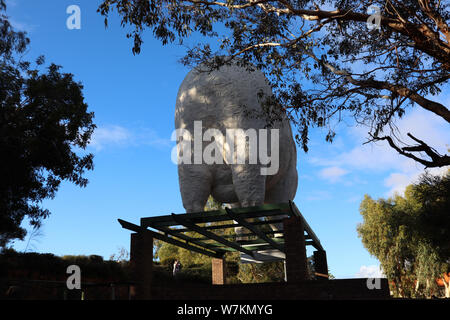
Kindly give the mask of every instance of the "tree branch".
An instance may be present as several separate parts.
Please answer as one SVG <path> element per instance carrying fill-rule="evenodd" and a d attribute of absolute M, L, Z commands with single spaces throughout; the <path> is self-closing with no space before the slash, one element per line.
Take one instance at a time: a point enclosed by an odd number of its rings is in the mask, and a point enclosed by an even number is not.
<path fill-rule="evenodd" d="M 369 133 L 373 141 L 377 141 L 386 140 L 390 146 L 400 154 L 420 163 L 426 167 L 426 168 L 439 167 L 450 165 L 450 156 L 446 155 L 441 155 L 435 150 L 429 146 L 423 141 L 415 137 L 411 133 L 406 134 L 412 139 L 418 143 L 418 145 L 405 147 L 402 148 L 396 145 L 393 140 L 390 136 L 377 137 Z M 425 152 L 427 156 L 431 157 L 431 160 L 426 160 L 418 157 L 410 152 Z"/>
<path fill-rule="evenodd" d="M 438 15 L 435 11 L 430 8 L 429 3 L 428 1 L 420 0 L 418 2 L 424 13 L 432 20 L 433 20 L 436 25 L 437 29 L 444 35 L 446 39 L 448 44 L 450 44 L 450 32 L 449 27 L 442 17 Z"/>
<path fill-rule="evenodd" d="M 296 9 L 287 1 L 283 0 L 276 1 L 285 7 L 279 8 L 269 4 L 269 0 L 248 0 L 248 4 L 234 5 L 218 1 L 192 0 L 187 0 L 187 2 L 209 6 L 219 6 L 231 9 L 243 9 L 251 7 L 258 6 L 267 12 L 273 12 L 279 14 L 292 14 L 307 20 L 317 20 L 328 19 L 346 21 L 362 22 L 366 23 L 371 15 L 352 11 L 352 9 L 327 11 L 318 9 L 314 10 Z M 450 45 L 442 42 L 438 34 L 424 24 L 417 24 L 398 18 L 395 19 L 381 16 L 380 24 L 391 30 L 399 33 L 413 40 L 415 48 L 426 53 L 441 62 L 444 68 L 450 71 Z M 440 22 L 441 30 L 448 30 L 448 27 Z"/>
<path fill-rule="evenodd" d="M 390 83 L 386 81 L 381 81 L 372 79 L 358 80 L 354 78 L 346 70 L 340 70 L 323 60 L 318 58 L 313 52 L 305 48 L 305 52 L 318 63 L 329 70 L 333 73 L 340 76 L 345 76 L 348 81 L 354 85 L 362 87 L 387 90 L 397 94 L 400 96 L 408 98 L 415 102 L 425 109 L 438 115 L 450 123 L 450 110 L 440 103 L 430 100 L 420 95 L 416 92 L 404 86 Z M 450 77 L 450 75 L 444 77 L 447 81 Z"/>

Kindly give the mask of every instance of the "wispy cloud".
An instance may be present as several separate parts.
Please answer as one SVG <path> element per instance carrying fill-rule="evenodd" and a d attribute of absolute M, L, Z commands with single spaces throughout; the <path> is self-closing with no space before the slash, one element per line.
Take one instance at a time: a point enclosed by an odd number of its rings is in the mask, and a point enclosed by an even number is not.
<path fill-rule="evenodd" d="M 367 144 L 363 144 L 367 138 L 367 129 L 364 127 L 355 127 L 348 130 L 355 144 L 350 150 L 341 153 L 335 157 L 329 157 L 325 158 L 315 157 L 311 158 L 309 162 L 322 166 L 334 166 L 345 167 L 360 170 L 370 169 L 380 171 L 385 171 L 393 169 L 397 169 L 405 171 L 414 170 L 416 162 L 400 155 L 395 151 L 385 142 L 380 142 Z M 448 123 L 444 120 L 422 109 L 416 109 L 403 119 L 397 122 L 398 132 L 398 136 L 406 143 L 414 143 L 410 138 L 406 136 L 406 133 L 411 132 L 420 139 L 428 143 L 442 153 L 445 153 L 449 147 L 450 141 L 450 130 L 448 130 Z"/>
<path fill-rule="evenodd" d="M 170 139 L 162 138 L 152 129 L 147 128 L 131 130 L 121 126 L 115 125 L 110 125 L 97 128 L 94 132 L 89 146 L 98 151 L 108 148 L 115 147 L 124 147 L 148 146 L 167 147 L 171 145 Z"/>
<path fill-rule="evenodd" d="M 6 0 L 6 10 L 7 8 L 6 15 L 8 16 L 8 20 L 12 26 L 16 31 L 23 31 L 29 33 L 31 33 L 39 27 L 39 25 L 35 24 L 31 24 L 27 22 L 23 21 L 23 17 L 19 19 L 18 20 L 15 16 L 14 12 L 18 10 L 19 5 L 19 1 L 17 0 Z"/>
<path fill-rule="evenodd" d="M 384 181 L 384 185 L 389 188 L 389 190 L 386 194 L 389 196 L 391 196 L 395 194 L 403 194 L 406 187 L 408 185 L 413 181 L 416 174 L 415 172 L 412 176 L 410 175 L 399 173 L 391 173 Z"/>
<path fill-rule="evenodd" d="M 337 147 L 333 152 L 340 151 L 335 156 L 318 156 L 307 159 L 311 164 L 325 168 L 318 172 L 320 177 L 327 178 L 332 182 L 339 181 L 344 175 L 348 175 L 345 182 L 351 177 L 369 172 L 388 173 L 383 184 L 388 189 L 385 195 L 390 196 L 396 192 L 401 194 L 407 185 L 413 183 L 424 171 L 424 167 L 413 160 L 400 155 L 385 142 L 380 142 L 368 144 L 363 144 L 367 137 L 367 129 L 360 127 L 349 128 L 350 139 L 345 139 L 354 142 L 347 150 Z M 446 121 L 422 109 L 413 109 L 407 116 L 397 122 L 398 134 L 399 138 L 406 143 L 415 144 L 406 134 L 410 132 L 415 136 L 437 149 L 441 154 L 448 153 L 450 138 L 450 132 Z M 446 171 L 449 167 L 428 170 L 433 174 L 440 174 Z"/>
<path fill-rule="evenodd" d="M 97 128 L 94 132 L 89 146 L 92 147 L 98 151 L 110 146 L 123 146 L 129 144 L 132 140 L 132 135 L 130 131 L 125 128 L 117 125 L 102 127 Z"/>
<path fill-rule="evenodd" d="M 425 171 L 416 171 L 408 173 L 391 173 L 384 181 L 384 185 L 390 189 L 386 192 L 386 196 L 392 196 L 396 194 L 402 195 L 404 192 L 407 186 L 418 181 L 420 177 Z M 425 170 L 429 173 L 433 175 L 441 175 L 441 176 L 445 174 L 449 168 L 447 167 L 440 168 L 433 168 Z"/>
<path fill-rule="evenodd" d="M 341 178 L 347 174 L 348 174 L 348 171 L 339 167 L 335 166 L 333 166 L 321 170 L 319 173 L 319 176 L 324 179 L 330 181 L 328 182 L 334 183 L 338 182 Z"/>

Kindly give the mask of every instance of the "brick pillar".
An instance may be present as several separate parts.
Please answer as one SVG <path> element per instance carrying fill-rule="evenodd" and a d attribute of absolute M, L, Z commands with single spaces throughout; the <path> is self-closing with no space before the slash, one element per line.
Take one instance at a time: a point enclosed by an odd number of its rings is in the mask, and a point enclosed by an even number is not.
<path fill-rule="evenodd" d="M 314 258 L 315 272 L 321 274 L 328 275 L 328 269 L 327 262 L 326 251 L 322 250 L 318 250 L 313 252 Z M 317 275 L 317 279 L 328 279 L 327 277 L 323 277 L 319 275 L 318 277 Z"/>
<path fill-rule="evenodd" d="M 137 286 L 132 286 L 130 294 L 131 299 L 151 299 L 151 293 L 152 270 L 153 256 L 153 237 L 147 233 L 131 233 L 130 260 L 130 264 L 132 272 L 132 280 L 138 282 Z"/>
<path fill-rule="evenodd" d="M 224 258 L 218 259 L 220 258 L 213 258 L 212 261 L 212 284 L 215 285 L 222 285 L 226 283 L 226 262 Z"/>
<path fill-rule="evenodd" d="M 304 233 L 304 227 L 301 219 L 297 217 L 291 217 L 283 220 L 284 232 L 284 244 L 286 259 L 286 272 L 287 282 L 299 282 L 307 279 L 307 261 L 305 240 Z"/>

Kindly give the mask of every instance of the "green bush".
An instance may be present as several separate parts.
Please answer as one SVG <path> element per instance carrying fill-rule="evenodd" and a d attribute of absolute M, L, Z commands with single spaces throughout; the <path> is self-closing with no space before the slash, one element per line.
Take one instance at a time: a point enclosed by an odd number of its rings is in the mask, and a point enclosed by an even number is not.
<path fill-rule="evenodd" d="M 92 279 L 122 281 L 129 279 L 129 272 L 127 264 L 110 261 L 104 261 L 102 257 L 94 255 L 88 256 L 80 256 L 68 255 L 61 257 L 56 256 L 52 254 L 28 253 L 22 253 L 9 249 L 1 251 L 0 257 L 0 278 L 19 277 L 33 278 L 37 275 L 41 278 L 52 279 L 67 278 L 66 270 L 69 265 L 79 265 L 83 277 Z"/>

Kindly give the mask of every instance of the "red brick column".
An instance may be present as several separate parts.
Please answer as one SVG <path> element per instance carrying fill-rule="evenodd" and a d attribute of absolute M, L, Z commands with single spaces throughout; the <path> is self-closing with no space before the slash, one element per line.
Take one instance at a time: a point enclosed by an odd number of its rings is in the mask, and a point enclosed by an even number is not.
<path fill-rule="evenodd" d="M 286 268 L 287 282 L 299 282 L 307 279 L 307 261 L 305 240 L 304 233 L 304 227 L 301 219 L 297 217 L 291 217 L 283 220 L 284 230 L 284 234 L 286 262 Z"/>
<path fill-rule="evenodd" d="M 130 293 L 131 299 L 151 299 L 152 266 L 153 262 L 153 237 L 147 233 L 131 233 L 130 260 L 130 264 L 132 271 L 132 280 L 138 282 L 138 284 L 132 287 Z"/>
<path fill-rule="evenodd" d="M 318 273 L 325 275 L 328 275 L 328 270 L 326 252 L 323 250 L 317 250 L 319 251 L 314 251 L 314 258 L 315 272 Z M 328 278 L 320 276 L 317 276 L 317 279 L 328 279 Z"/>
<path fill-rule="evenodd" d="M 220 259 L 216 258 L 212 258 L 212 284 L 218 285 L 222 285 L 226 283 L 226 262 L 224 258 Z"/>

